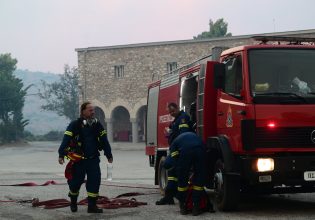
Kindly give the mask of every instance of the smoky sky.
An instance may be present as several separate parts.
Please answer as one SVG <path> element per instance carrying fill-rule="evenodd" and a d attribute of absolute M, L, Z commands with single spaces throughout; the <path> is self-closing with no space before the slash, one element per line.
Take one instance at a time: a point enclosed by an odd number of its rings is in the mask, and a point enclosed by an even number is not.
<path fill-rule="evenodd" d="M 209 28 L 209 19 L 215 20 L 221 18 L 228 22 L 228 31 L 235 35 L 239 35 L 288 31 L 314 29 L 315 15 L 314 11 L 315 1 L 309 0 L 292 1 L 278 0 L 266 0 L 262 1 L 250 0 L 151 0 L 0 0 L 0 53 L 11 53 L 12 57 L 18 59 L 18 68 L 31 70 L 58 73 L 62 73 L 64 64 L 77 66 L 77 55 L 74 49 L 97 46 L 121 45 L 125 44 L 166 41 L 190 39 Z"/>

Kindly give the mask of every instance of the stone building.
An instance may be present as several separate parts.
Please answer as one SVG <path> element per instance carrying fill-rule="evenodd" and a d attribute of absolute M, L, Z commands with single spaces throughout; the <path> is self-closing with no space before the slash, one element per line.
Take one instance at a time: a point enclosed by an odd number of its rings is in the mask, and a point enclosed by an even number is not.
<path fill-rule="evenodd" d="M 76 50 L 78 54 L 78 64 L 80 76 L 80 103 L 85 100 L 92 101 L 96 108 L 96 115 L 107 129 L 109 141 L 131 141 L 135 142 L 144 141 L 145 125 L 147 85 L 151 82 L 158 80 L 164 74 L 171 71 L 176 68 L 190 63 L 202 57 L 210 54 L 212 48 L 216 46 L 231 47 L 256 43 L 251 37 L 258 35 L 279 36 L 315 37 L 315 29 L 309 30 L 271 33 L 228 37 L 224 38 L 217 38 L 198 40 L 187 40 L 134 44 L 114 46 L 80 48 Z"/>

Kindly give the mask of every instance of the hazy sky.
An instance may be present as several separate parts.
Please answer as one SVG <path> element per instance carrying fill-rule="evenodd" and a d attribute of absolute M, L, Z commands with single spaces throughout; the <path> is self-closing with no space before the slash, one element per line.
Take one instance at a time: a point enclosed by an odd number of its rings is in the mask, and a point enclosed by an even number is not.
<path fill-rule="evenodd" d="M 42 71 L 58 73 L 62 73 L 64 64 L 77 65 L 77 55 L 74 48 L 116 45 L 138 43 L 189 39 L 202 32 L 208 30 L 209 19 L 215 20 L 223 17 L 229 25 L 229 31 L 234 35 L 240 35 L 260 33 L 267 33 L 275 31 L 286 31 L 310 29 L 315 28 L 315 0 L 301 0 L 297 1 L 289 0 L 169 0 L 0 0 L 0 53 L 10 53 L 13 57 L 18 59 L 18 68 L 34 71 Z"/>

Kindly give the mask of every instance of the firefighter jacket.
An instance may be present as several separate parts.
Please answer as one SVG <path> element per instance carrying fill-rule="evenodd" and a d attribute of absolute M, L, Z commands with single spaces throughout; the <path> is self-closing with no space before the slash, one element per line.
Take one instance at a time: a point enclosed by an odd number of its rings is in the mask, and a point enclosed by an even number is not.
<path fill-rule="evenodd" d="M 84 125 L 82 117 L 78 119 L 73 121 L 68 125 L 66 130 L 61 144 L 58 151 L 59 157 L 63 157 L 67 154 L 66 150 L 69 146 L 71 140 L 76 139 L 77 141 L 76 147 L 80 148 L 85 158 L 92 158 L 100 155 L 98 150 L 103 150 L 105 155 L 108 159 L 112 158 L 111 147 L 109 143 L 107 138 L 107 134 L 100 122 L 96 121 L 92 125 L 86 124 Z"/>
<path fill-rule="evenodd" d="M 184 133 L 179 135 L 173 142 L 170 147 L 170 153 L 167 157 L 165 161 L 164 166 L 167 170 L 178 165 L 177 162 L 179 161 L 177 160 L 180 156 L 181 155 L 185 155 L 189 154 L 190 155 L 192 151 L 200 150 L 204 151 L 204 148 L 203 143 L 199 136 L 198 136 L 193 132 L 186 132 Z"/>
<path fill-rule="evenodd" d="M 179 114 L 178 114 L 170 125 L 169 127 L 171 130 L 171 132 L 168 139 L 168 142 L 171 146 L 171 144 L 176 137 L 180 134 L 184 133 L 185 132 L 192 131 L 192 126 L 189 115 L 183 111 L 180 111 Z"/>

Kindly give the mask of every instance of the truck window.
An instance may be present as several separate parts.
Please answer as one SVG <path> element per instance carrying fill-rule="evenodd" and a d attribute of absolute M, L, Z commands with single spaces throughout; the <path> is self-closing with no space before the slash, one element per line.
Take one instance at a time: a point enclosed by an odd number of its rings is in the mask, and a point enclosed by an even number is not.
<path fill-rule="evenodd" d="M 315 50 L 307 49 L 284 49 L 254 49 L 249 51 L 249 71 L 251 91 L 255 103 L 274 104 L 290 104 L 294 103 L 299 104 L 315 104 L 315 76 L 314 78 L 315 68 L 314 62 L 315 58 Z"/>
<path fill-rule="evenodd" d="M 196 72 L 189 77 L 182 78 L 180 94 L 180 106 L 181 110 L 182 110 L 189 114 L 192 119 L 195 119 L 196 117 L 196 109 L 197 93 L 198 81 L 197 83 L 198 77 L 196 76 Z"/>
<path fill-rule="evenodd" d="M 226 66 L 225 85 L 223 90 L 224 92 L 233 96 L 237 98 L 240 98 L 240 93 L 243 86 L 242 67 L 242 61 L 241 56 L 236 56 L 238 57 L 233 57 L 226 60 L 225 62 Z"/>

